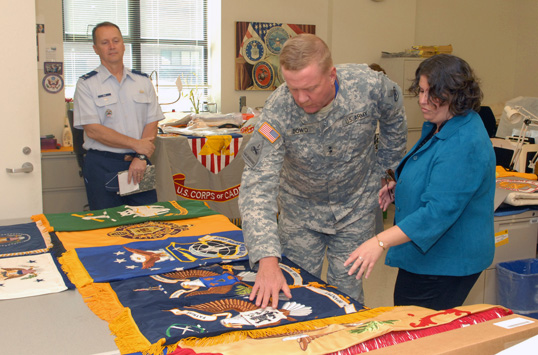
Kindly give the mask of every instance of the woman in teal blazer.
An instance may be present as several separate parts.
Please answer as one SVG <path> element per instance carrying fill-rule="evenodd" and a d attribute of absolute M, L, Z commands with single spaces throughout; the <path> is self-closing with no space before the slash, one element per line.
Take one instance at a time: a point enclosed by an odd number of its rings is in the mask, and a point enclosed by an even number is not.
<path fill-rule="evenodd" d="M 385 211 L 390 203 L 395 202 L 395 225 L 365 242 L 352 252 L 345 265 L 350 266 L 349 275 L 358 271 L 357 277 L 368 277 L 374 265 L 384 250 L 388 249 L 385 264 L 399 268 L 394 294 L 394 305 L 416 305 L 438 310 L 452 308 L 462 304 L 482 271 L 490 265 L 494 256 L 494 231 L 495 155 L 490 139 L 480 117 L 477 113 L 482 97 L 478 82 L 467 62 L 453 55 L 440 54 L 427 59 L 419 65 L 410 91 L 416 93 L 425 121 L 420 139 L 398 166 L 395 176 L 396 180 L 388 183 L 380 190 L 379 197 L 380 206 Z"/>

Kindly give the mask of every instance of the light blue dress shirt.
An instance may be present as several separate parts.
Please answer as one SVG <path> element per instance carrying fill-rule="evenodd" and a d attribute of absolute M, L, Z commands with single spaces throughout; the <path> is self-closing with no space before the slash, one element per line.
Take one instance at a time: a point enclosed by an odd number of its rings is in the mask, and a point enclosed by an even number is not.
<path fill-rule="evenodd" d="M 85 124 L 100 124 L 132 138 L 140 139 L 145 126 L 150 123 L 164 118 L 152 84 L 146 75 L 124 68 L 123 76 L 120 83 L 102 64 L 93 71 L 83 76 L 78 80 L 74 100 L 74 128 L 82 129 Z M 85 133 L 84 142 L 84 149 L 93 149 L 118 153 L 130 153 L 134 151 L 127 149 L 110 147 L 90 138 Z"/>

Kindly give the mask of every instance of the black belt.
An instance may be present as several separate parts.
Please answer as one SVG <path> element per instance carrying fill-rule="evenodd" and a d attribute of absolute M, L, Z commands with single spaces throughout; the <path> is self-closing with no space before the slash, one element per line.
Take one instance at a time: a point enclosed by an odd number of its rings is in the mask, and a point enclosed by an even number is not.
<path fill-rule="evenodd" d="M 132 161 L 136 153 L 117 153 L 92 149 L 89 149 L 87 153 L 93 154 L 105 157 L 123 161 Z"/>

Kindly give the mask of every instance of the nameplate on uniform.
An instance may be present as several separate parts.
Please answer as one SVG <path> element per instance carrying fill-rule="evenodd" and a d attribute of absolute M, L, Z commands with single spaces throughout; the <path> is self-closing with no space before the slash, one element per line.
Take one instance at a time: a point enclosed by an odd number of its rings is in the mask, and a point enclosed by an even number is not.
<path fill-rule="evenodd" d="M 289 129 L 287 132 L 291 135 L 298 135 L 309 134 L 313 134 L 317 132 L 317 127 L 312 125 L 308 125 L 310 126 L 303 126 Z"/>

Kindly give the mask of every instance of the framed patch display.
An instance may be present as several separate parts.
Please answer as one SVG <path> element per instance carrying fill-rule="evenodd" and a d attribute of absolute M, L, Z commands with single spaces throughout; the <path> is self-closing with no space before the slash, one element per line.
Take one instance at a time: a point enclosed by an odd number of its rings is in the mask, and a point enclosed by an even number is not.
<path fill-rule="evenodd" d="M 305 25 L 259 22 L 236 22 L 236 47 L 235 70 L 235 90 L 275 90 L 283 81 L 279 65 L 279 56 L 283 46 L 288 39 L 302 33 L 310 33 L 315 34 L 315 25 Z"/>

